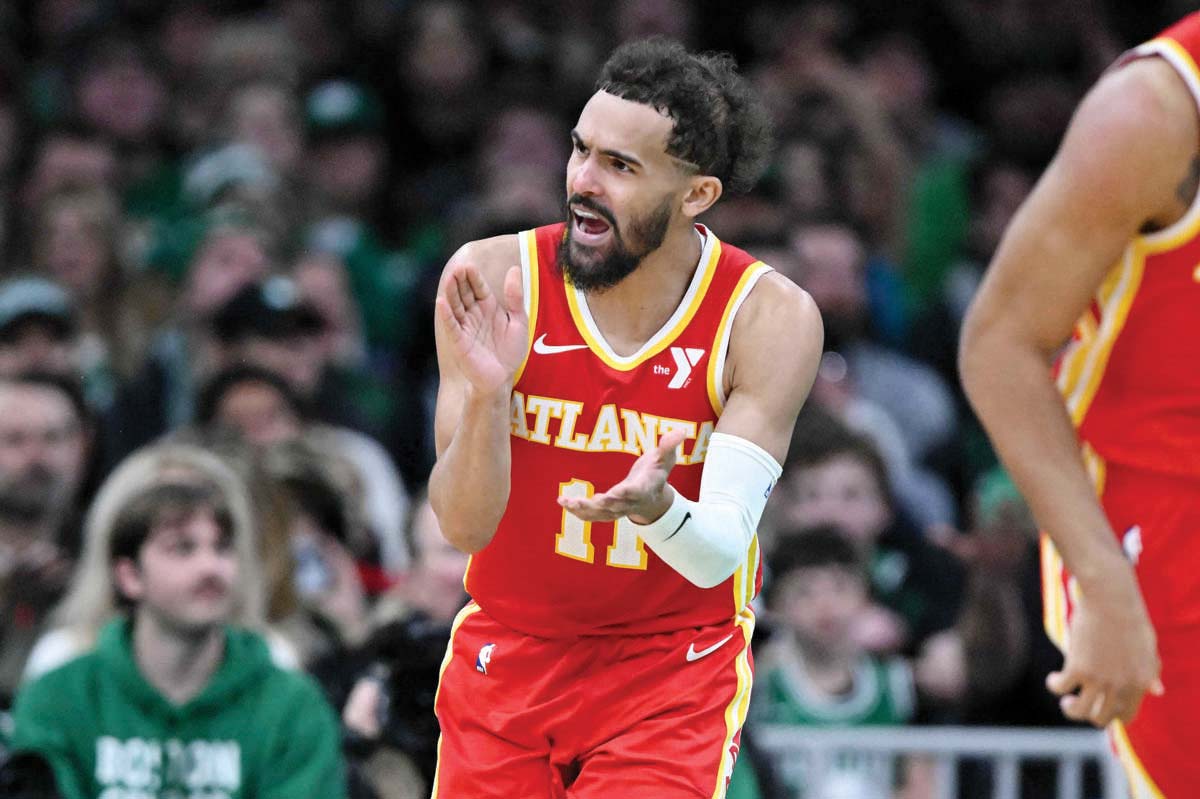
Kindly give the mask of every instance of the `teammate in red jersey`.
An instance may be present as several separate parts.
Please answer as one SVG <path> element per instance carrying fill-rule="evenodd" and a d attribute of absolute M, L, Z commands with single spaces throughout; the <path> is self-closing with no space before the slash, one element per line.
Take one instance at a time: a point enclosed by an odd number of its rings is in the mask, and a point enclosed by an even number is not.
<path fill-rule="evenodd" d="M 1109 727 L 1136 797 L 1193 797 L 1200 782 L 1200 766 L 1191 737 L 1200 706 L 1200 372 L 1200 116 L 1200 70 L 1200 16 L 1194 14 L 1126 55 L 1100 79 L 1078 108 L 1057 156 L 1010 226 L 965 323 L 959 364 L 970 399 L 1043 528 L 1043 569 L 1047 630 L 1066 652 L 1065 666 L 1047 679 L 1067 716 Z"/>
<path fill-rule="evenodd" d="M 764 167 L 770 145 L 765 113 L 727 57 L 694 55 L 662 39 L 624 45 L 612 54 L 572 133 L 573 150 L 566 172 L 567 223 L 467 244 L 449 261 L 441 283 L 436 322 L 441 379 L 436 416 L 437 457 L 429 492 L 446 539 L 473 554 L 465 581 L 472 600 L 458 617 L 435 702 L 442 729 L 434 796 L 483 798 L 722 797 L 737 753 L 750 692 L 753 615 L 749 605 L 762 580 L 755 528 L 785 456 L 794 421 L 814 379 L 823 341 L 819 315 L 807 293 L 694 221 L 726 191 L 750 188 Z"/>

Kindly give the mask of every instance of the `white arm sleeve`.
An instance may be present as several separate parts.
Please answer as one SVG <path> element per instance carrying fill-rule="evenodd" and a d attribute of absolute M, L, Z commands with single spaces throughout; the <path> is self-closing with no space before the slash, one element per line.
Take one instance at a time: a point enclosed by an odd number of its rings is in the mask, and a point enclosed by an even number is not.
<path fill-rule="evenodd" d="M 715 587 L 731 576 L 743 563 L 770 493 L 782 470 L 778 462 L 762 448 L 744 438 L 713 432 L 705 459 L 698 501 L 688 500 L 676 491 L 673 503 L 663 516 L 647 525 L 632 524 L 639 536 L 661 559 L 689 581 L 701 588 Z"/>

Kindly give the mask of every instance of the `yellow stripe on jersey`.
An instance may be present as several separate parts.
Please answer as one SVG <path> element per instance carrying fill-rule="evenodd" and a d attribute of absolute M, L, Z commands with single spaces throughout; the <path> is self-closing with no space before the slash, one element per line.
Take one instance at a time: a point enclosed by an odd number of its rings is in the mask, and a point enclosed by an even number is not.
<path fill-rule="evenodd" d="M 1129 312 L 1142 281 L 1145 263 L 1143 248 L 1136 242 L 1127 247 L 1120 266 L 1110 272 L 1097 296 L 1102 306 L 1100 327 L 1089 343 L 1080 342 L 1078 350 L 1071 353 L 1071 359 L 1082 358 L 1082 366 L 1073 365 L 1060 382 L 1060 388 L 1066 401 L 1067 410 L 1076 428 L 1081 424 L 1098 389 L 1114 345 L 1125 325 Z"/>
<path fill-rule="evenodd" d="M 1160 790 L 1144 766 L 1135 750 L 1124 726 L 1120 721 L 1113 721 L 1109 728 L 1109 734 L 1128 779 L 1131 799 L 1165 799 L 1164 793 Z"/>
<path fill-rule="evenodd" d="M 1063 562 L 1049 536 L 1043 532 L 1040 536 L 1040 550 L 1043 606 L 1043 624 L 1048 637 L 1061 651 L 1065 651 L 1067 643 L 1067 618 L 1065 598 L 1063 587 Z"/>
<path fill-rule="evenodd" d="M 758 537 L 756 533 L 752 538 L 747 550 L 746 557 L 738 568 L 733 574 L 733 591 L 734 611 L 735 615 L 748 607 L 754 598 L 760 555 Z"/>
<path fill-rule="evenodd" d="M 439 670 L 439 676 L 438 687 L 435 693 L 434 707 L 437 708 L 444 673 L 451 660 L 455 635 L 461 625 L 468 617 L 482 609 L 472 600 L 458 613 L 453 622 L 445 655 Z M 440 771 L 442 738 L 439 734 L 437 749 L 437 763 L 433 783 L 432 793 L 430 799 L 438 799 L 438 771 Z"/>
<path fill-rule="evenodd" d="M 725 711 L 726 733 L 724 744 L 717 767 L 717 777 L 712 799 L 722 799 L 725 795 L 726 780 L 732 775 L 732 758 L 730 753 L 735 737 L 744 724 L 748 711 L 753 678 L 753 673 L 750 664 L 750 645 L 755 625 L 755 617 L 751 608 L 747 607 L 737 614 L 736 625 L 742 633 L 745 643 L 741 651 L 734 661 L 738 680 L 734 696 Z"/>
<path fill-rule="evenodd" d="M 625 358 L 615 355 L 589 323 L 589 315 L 581 305 L 582 301 L 576 289 L 567 282 L 563 283 L 570 312 L 577 328 L 593 354 L 610 367 L 619 371 L 629 371 L 664 351 L 692 320 L 699 309 L 715 274 L 722 250 L 721 242 L 710 232 L 708 236 L 712 244 L 707 262 L 701 266 L 701 282 L 689 286 L 690 299 L 685 293 L 686 309 L 669 329 L 661 330 L 651 339 L 651 344 L 632 357 Z"/>
<path fill-rule="evenodd" d="M 526 353 L 514 376 L 513 385 L 518 383 L 525 367 L 533 344 L 539 308 L 539 263 L 535 230 L 527 230 L 518 234 L 519 239 L 522 275 L 522 285 L 528 319 L 528 339 Z"/>
<path fill-rule="evenodd" d="M 760 261 L 756 261 L 746 268 L 735 287 L 727 303 L 718 326 L 709 360 L 707 374 L 707 388 L 711 406 L 718 416 L 722 413 L 725 399 L 722 383 L 725 359 L 727 355 L 733 319 L 741 305 L 761 276 L 773 269 Z"/>
<path fill-rule="evenodd" d="M 1057 549 L 1048 535 L 1043 532 L 1040 537 L 1040 549 L 1043 599 L 1043 621 L 1048 637 L 1064 653 L 1069 645 L 1067 586 L 1064 580 L 1065 566 Z M 1081 450 L 1081 456 L 1088 476 L 1098 497 L 1103 495 L 1107 474 L 1107 464 L 1089 445 L 1084 444 Z M 1069 584 L 1072 589 L 1071 601 L 1077 600 L 1074 589 L 1074 580 Z"/>
<path fill-rule="evenodd" d="M 1061 395 L 1066 399 L 1078 384 L 1083 367 L 1087 360 L 1087 356 L 1099 330 L 1095 317 L 1090 307 L 1076 324 L 1076 336 L 1063 355 L 1060 364 L 1057 385 Z"/>

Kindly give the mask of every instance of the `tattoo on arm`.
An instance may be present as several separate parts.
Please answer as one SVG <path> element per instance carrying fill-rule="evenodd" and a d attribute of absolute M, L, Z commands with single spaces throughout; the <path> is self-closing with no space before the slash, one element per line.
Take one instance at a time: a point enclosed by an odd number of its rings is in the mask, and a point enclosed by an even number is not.
<path fill-rule="evenodd" d="M 1176 195 L 1179 200 L 1186 205 L 1190 205 L 1195 197 L 1200 186 L 1200 154 L 1192 159 L 1187 175 L 1184 179 L 1178 186 Z"/>

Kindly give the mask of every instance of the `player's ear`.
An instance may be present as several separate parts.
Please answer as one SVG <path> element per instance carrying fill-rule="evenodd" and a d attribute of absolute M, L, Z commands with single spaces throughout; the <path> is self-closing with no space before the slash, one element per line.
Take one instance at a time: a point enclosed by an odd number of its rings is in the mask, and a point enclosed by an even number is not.
<path fill-rule="evenodd" d="M 723 189 L 720 179 L 710 175 L 697 175 L 690 178 L 688 186 L 682 202 L 682 210 L 684 215 L 690 218 L 697 217 L 712 206 L 721 196 Z"/>

